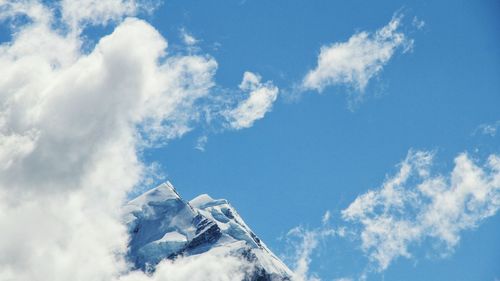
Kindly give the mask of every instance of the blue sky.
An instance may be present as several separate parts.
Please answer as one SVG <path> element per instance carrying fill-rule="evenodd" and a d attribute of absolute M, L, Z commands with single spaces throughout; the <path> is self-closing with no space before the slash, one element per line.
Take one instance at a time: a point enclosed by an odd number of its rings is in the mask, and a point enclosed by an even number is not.
<path fill-rule="evenodd" d="M 208 133 L 208 141 L 203 152 L 193 149 L 198 137 L 208 132 L 198 129 L 160 149 L 149 151 L 147 158 L 162 163 L 168 177 L 185 197 L 193 197 L 200 193 L 208 193 L 215 197 L 228 198 L 257 233 L 277 252 L 284 251 L 283 241 L 276 239 L 297 225 L 318 226 L 324 212 L 329 209 L 335 217 L 359 195 L 382 184 L 385 178 L 393 174 L 410 149 L 436 151 L 436 170 L 446 173 L 453 167 L 453 157 L 462 152 L 467 152 L 480 161 L 485 161 L 483 156 L 500 151 L 498 137 L 481 134 L 478 129 L 481 124 L 494 123 L 499 119 L 500 91 L 500 41 L 496 35 L 500 27 L 499 4 L 495 1 L 386 1 L 374 3 L 363 1 L 243 1 L 200 2 L 194 1 L 168 1 L 152 17 L 151 22 L 174 44 L 178 44 L 179 29 L 183 28 L 200 40 L 199 47 L 214 56 L 220 65 L 216 77 L 217 82 L 228 88 L 235 87 L 241 81 L 241 73 L 247 70 L 258 72 L 285 91 L 290 91 L 315 64 L 320 47 L 325 44 L 347 41 L 354 33 L 361 31 L 372 32 L 387 24 L 396 13 L 404 15 L 402 30 L 415 42 L 411 52 L 395 54 L 379 74 L 370 81 L 361 101 L 350 109 L 348 96 L 357 90 L 345 85 L 328 87 L 320 94 L 308 90 L 297 100 L 290 101 L 282 97 L 274 104 L 272 111 L 250 129 L 234 132 Z M 371 275 L 368 280 L 494 280 L 500 276 L 499 217 L 495 216 L 486 220 L 475 229 L 464 231 L 462 239 L 453 252 L 441 259 L 430 243 L 422 242 L 411 259 L 399 258 L 384 273 Z M 355 275 L 366 265 L 356 241 L 327 240 L 313 261 L 313 270 L 326 280 Z M 426 23 L 420 30 L 411 24 L 414 17 Z"/>
<path fill-rule="evenodd" d="M 22 16 L 11 20 L 6 8 L 0 15 L 1 64 L 10 69 L 27 67 L 13 57 L 45 57 L 51 66 L 25 79 L 29 91 L 49 92 L 59 87 L 86 94 L 86 88 L 72 88 L 63 83 L 74 72 L 58 77 L 77 61 L 89 55 L 88 64 L 100 57 L 94 53 L 116 50 L 117 58 L 127 52 L 126 43 L 116 48 L 112 37 L 103 38 L 127 23 L 123 18 L 132 14 L 148 24 L 135 27 L 129 37 L 142 39 L 128 51 L 151 45 L 158 53 L 160 70 L 149 64 L 143 68 L 171 84 L 166 68 L 177 66 L 176 58 L 195 58 L 197 62 L 185 62 L 187 76 L 174 76 L 196 86 L 192 89 L 169 88 L 201 100 L 197 103 L 188 98 L 173 103 L 155 96 L 134 99 L 140 106 L 128 106 L 128 94 L 119 93 L 117 100 L 95 99 L 90 95 L 39 105 L 29 108 L 30 99 L 7 112 L 48 112 L 47 119 L 0 122 L 0 133 L 7 141 L 0 148 L 0 157 L 6 164 L 0 185 L 12 195 L 43 196 L 64 192 L 65 188 L 43 186 L 75 186 L 74 190 L 89 190 L 92 199 L 102 190 L 89 189 L 87 180 L 105 186 L 113 182 L 124 186 L 120 193 L 103 196 L 107 200 L 130 196 L 166 179 L 170 180 L 185 199 L 205 193 L 229 200 L 255 232 L 293 267 L 295 246 L 303 244 L 303 235 L 312 235 L 319 244 L 311 249 L 309 275 L 325 280 L 500 280 L 500 226 L 499 207 L 500 99 L 500 2 L 491 0 L 471 1 L 304 1 L 295 0 L 189 1 L 167 0 L 149 12 L 123 10 L 86 16 L 75 3 L 77 13 L 63 12 L 54 14 L 68 29 L 68 35 L 47 34 L 62 37 L 64 49 L 36 47 L 32 53 L 16 46 L 39 46 L 39 43 L 21 45 L 23 30 L 31 31 Z M 124 72 L 124 68 L 134 68 L 135 61 L 122 65 L 112 60 L 103 60 L 134 88 L 136 72 Z M 145 184 L 139 170 L 154 163 L 161 177 Z M 117 169 L 105 180 L 95 180 L 87 166 Z M 259 116 L 251 115 L 251 96 L 259 91 L 265 107 Z M 387 231 L 373 232 L 373 227 L 382 225 L 395 233 L 395 227 L 403 225 L 400 236 L 383 238 Z M 325 69 L 318 70 L 318 56 L 331 50 L 335 58 L 324 61 Z M 6 93 L 25 93 L 7 80 L 0 82 Z M 31 190 L 32 183 L 21 181 L 29 171 L 42 193 Z M 307 85 L 305 78 L 315 70 L 324 75 Z M 341 46 L 352 52 L 343 62 L 337 54 Z M 387 38 L 376 34 L 398 22 Z M 376 208 L 370 211 L 367 193 L 376 197 Z M 112 94 L 115 88 L 97 85 L 95 90 Z M 39 87 L 38 81 L 47 78 L 57 84 Z M 361 35 L 366 35 L 358 45 L 345 43 Z M 76 64 L 82 72 L 93 72 L 84 63 Z M 26 73 L 5 72 L 5 77 L 20 77 Z M 112 148 L 97 152 L 93 148 L 112 144 Z M 165 54 L 160 54 L 163 40 L 169 43 Z M 64 151 L 66 156 L 48 157 L 55 151 Z M 391 179 L 402 183 L 389 191 Z M 29 10 L 29 18 L 46 13 Z M 435 193 L 418 188 L 428 183 Z M 407 178 L 403 174 L 405 164 L 412 172 Z M 148 51 L 132 55 L 148 59 Z M 362 70 L 355 72 L 353 63 L 363 64 Z M 188 80 L 204 73 L 210 78 Z M 448 213 L 439 208 L 445 203 L 450 204 Z M 321 223 L 325 212 L 330 213 L 330 220 Z M 135 128 L 146 137 L 136 139 Z M 365 59 L 373 54 L 381 54 L 376 60 Z M 12 198 L 3 205 L 20 204 Z M 102 154 L 114 160 L 100 162 Z M 67 138 L 59 136 L 63 129 L 69 132 Z M 171 103 L 181 108 L 170 112 Z M 75 116 L 69 111 L 77 103 Z M 374 239 L 363 240 L 362 233 Z M 7 108 L 18 101 L 1 105 Z M 11 143 L 26 145 L 12 148 Z M 141 146 L 143 141 L 156 144 Z M 112 217 L 109 211 L 97 210 Z"/>

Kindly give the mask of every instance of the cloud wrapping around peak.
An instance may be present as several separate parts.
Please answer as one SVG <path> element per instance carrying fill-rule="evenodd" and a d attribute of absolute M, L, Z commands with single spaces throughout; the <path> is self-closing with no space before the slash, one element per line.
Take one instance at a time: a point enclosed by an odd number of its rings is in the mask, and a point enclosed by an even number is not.
<path fill-rule="evenodd" d="M 135 271 L 121 277 L 116 281 L 183 281 L 187 280 L 194 281 L 225 281 L 244 280 L 246 274 L 250 274 L 254 268 L 245 260 L 228 254 L 226 249 L 213 249 L 201 255 L 197 255 L 179 258 L 174 261 L 168 260 L 164 260 L 157 265 L 154 273 L 150 274 L 146 274 L 141 271 Z"/>
<path fill-rule="evenodd" d="M 362 242 L 362 249 L 377 266 L 378 271 L 384 270 L 398 257 L 411 257 L 411 249 L 419 243 L 429 242 L 434 243 L 440 255 L 447 255 L 459 243 L 461 231 L 475 228 L 485 219 L 496 214 L 500 207 L 500 157 L 492 154 L 484 166 L 479 166 L 464 152 L 455 158 L 455 165 L 452 171 L 447 175 L 434 175 L 431 171 L 431 165 L 433 161 L 433 154 L 425 151 L 410 151 L 407 157 L 400 165 L 400 170 L 396 175 L 389 177 L 379 189 L 372 190 L 360 196 L 346 209 L 342 211 L 343 219 L 360 226 L 359 234 Z"/>
<path fill-rule="evenodd" d="M 307 73 L 302 82 L 302 88 L 306 90 L 316 90 L 320 92 L 329 86 L 342 84 L 351 86 L 358 91 L 363 92 L 368 84 L 369 80 L 381 72 L 383 68 L 399 48 L 404 52 L 411 47 L 412 41 L 408 39 L 406 35 L 398 30 L 401 23 L 401 16 L 396 16 L 385 26 L 373 33 L 363 31 L 352 35 L 347 42 L 336 43 L 322 46 L 318 58 L 316 67 Z"/>
<path fill-rule="evenodd" d="M 224 115 L 228 121 L 230 127 L 236 130 L 251 127 L 255 121 L 263 118 L 267 112 L 271 110 L 273 104 L 277 98 L 279 90 L 271 81 L 264 83 L 261 82 L 261 76 L 250 72 L 245 72 L 241 83 L 239 87 L 242 91 L 249 92 L 249 95 L 247 99 L 243 100 L 233 109 L 226 111 Z"/>

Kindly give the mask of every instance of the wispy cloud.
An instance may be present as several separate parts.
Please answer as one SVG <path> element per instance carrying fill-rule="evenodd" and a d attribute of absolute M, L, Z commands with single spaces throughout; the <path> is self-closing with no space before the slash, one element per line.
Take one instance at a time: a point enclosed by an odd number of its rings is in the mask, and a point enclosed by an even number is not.
<path fill-rule="evenodd" d="M 336 85 L 346 85 L 351 87 L 359 92 L 363 92 L 371 79 L 378 74 L 398 50 L 405 52 L 411 48 L 413 42 L 402 32 L 398 30 L 401 24 L 402 15 L 396 16 L 385 26 L 372 33 L 364 31 L 352 35 L 347 42 L 334 43 L 322 46 L 317 61 L 317 65 L 314 69 L 310 70 L 304 78 L 301 87 L 305 90 L 316 90 L 320 92 L 329 86 Z"/>
<path fill-rule="evenodd" d="M 412 22 L 412 26 L 413 26 L 418 30 L 420 30 L 425 27 L 425 22 L 417 17 L 418 16 L 414 16 Z"/>
<path fill-rule="evenodd" d="M 241 91 L 248 92 L 248 98 L 243 100 L 233 109 L 227 111 L 223 114 L 227 119 L 231 128 L 236 129 L 241 129 L 251 127 L 255 121 L 263 118 L 267 112 L 271 110 L 273 104 L 276 100 L 278 95 L 279 89 L 270 81 L 263 83 L 261 81 L 262 79 L 260 75 L 250 72 L 245 72 L 240 87 Z"/>
<path fill-rule="evenodd" d="M 312 229 L 301 226 L 297 226 L 289 231 L 286 236 L 289 245 L 293 245 L 292 253 L 288 259 L 292 261 L 294 274 L 293 279 L 295 281 L 321 281 L 320 277 L 310 270 L 310 266 L 315 252 L 320 244 L 328 238 L 337 237 L 343 237 L 345 234 L 345 230 L 341 227 L 335 230 L 329 223 L 331 214 L 328 210 L 323 216 L 321 226 Z"/>
<path fill-rule="evenodd" d="M 491 155 L 483 166 L 476 164 L 465 152 L 455 157 L 455 166 L 448 175 L 434 174 L 431 169 L 434 155 L 430 152 L 420 151 L 410 151 L 407 157 L 400 165 L 399 171 L 395 176 L 389 177 L 379 189 L 372 190 L 358 197 L 349 207 L 342 211 L 342 215 L 345 220 L 359 226 L 359 237 L 362 243 L 362 249 L 377 266 L 378 271 L 384 270 L 398 257 L 412 257 L 410 247 L 422 242 L 429 241 L 435 244 L 434 251 L 439 250 L 439 255 L 447 255 L 459 243 L 460 235 L 464 230 L 473 229 L 486 218 L 496 214 L 500 207 L 500 158 L 496 155 Z"/>
<path fill-rule="evenodd" d="M 204 150 L 205 152 L 205 147 L 208 141 L 208 137 L 205 135 L 203 135 L 198 138 L 195 145 L 195 149 L 196 149 L 203 152 Z"/>
<path fill-rule="evenodd" d="M 479 125 L 475 131 L 474 130 L 474 134 L 481 133 L 479 134 L 487 135 L 492 137 L 496 136 L 497 132 L 500 127 L 500 120 L 497 121 L 492 123 L 487 123 Z"/>
<path fill-rule="evenodd" d="M 197 39 L 184 28 L 181 28 L 180 30 L 180 34 L 182 41 L 183 39 L 184 44 L 189 45 L 187 46 L 192 46 L 198 43 L 198 39 Z"/>

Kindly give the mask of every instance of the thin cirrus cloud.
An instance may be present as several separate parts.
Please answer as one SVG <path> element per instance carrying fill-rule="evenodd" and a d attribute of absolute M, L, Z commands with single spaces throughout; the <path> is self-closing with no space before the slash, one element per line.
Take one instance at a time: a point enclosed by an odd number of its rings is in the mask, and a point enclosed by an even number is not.
<path fill-rule="evenodd" d="M 316 67 L 308 72 L 301 82 L 301 90 L 315 90 L 322 92 L 326 87 L 336 85 L 347 85 L 359 92 L 363 92 L 371 79 L 381 72 L 384 67 L 399 49 L 404 53 L 411 48 L 413 41 L 407 37 L 404 33 L 398 30 L 401 24 L 402 16 L 398 15 L 393 18 L 388 24 L 373 33 L 364 31 L 356 33 L 350 37 L 348 41 L 321 46 Z"/>
<path fill-rule="evenodd" d="M 484 165 L 477 164 L 465 153 L 460 154 L 455 158 L 453 170 L 448 174 L 432 174 L 433 153 L 422 151 L 410 151 L 404 161 L 400 164 L 400 168 L 397 174 L 387 179 L 379 189 L 369 191 L 358 197 L 341 213 L 344 220 L 357 226 L 362 249 L 376 265 L 378 271 L 384 271 L 396 259 L 400 257 L 412 257 L 412 248 L 420 242 L 426 242 L 435 243 L 434 248 L 440 256 L 447 256 L 460 241 L 460 236 L 463 231 L 475 228 L 485 219 L 496 214 L 500 208 L 500 155 L 490 155 Z"/>

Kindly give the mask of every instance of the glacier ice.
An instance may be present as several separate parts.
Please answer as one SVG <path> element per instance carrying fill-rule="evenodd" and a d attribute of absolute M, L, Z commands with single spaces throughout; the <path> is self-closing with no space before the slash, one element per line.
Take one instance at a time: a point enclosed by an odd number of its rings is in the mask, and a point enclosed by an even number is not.
<path fill-rule="evenodd" d="M 225 199 L 212 199 L 209 195 L 203 194 L 188 202 L 183 200 L 170 182 L 166 182 L 130 201 L 124 208 L 124 218 L 130 234 L 130 238 L 128 258 L 136 268 L 148 272 L 152 272 L 157 264 L 164 259 L 175 259 L 180 256 L 187 256 L 202 255 L 210 251 L 223 251 L 230 255 L 238 256 L 247 261 L 254 269 L 250 275 L 246 276 L 246 280 L 291 280 L 293 274 L 288 267 L 270 251 L 268 247 L 255 235 L 232 206 Z"/>

